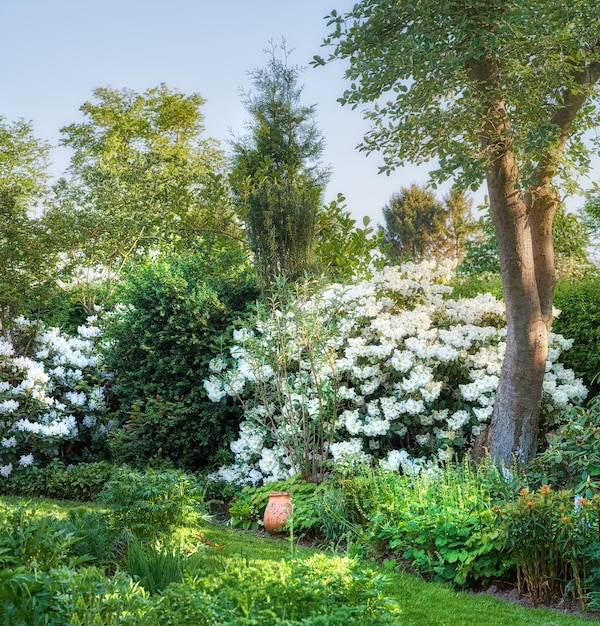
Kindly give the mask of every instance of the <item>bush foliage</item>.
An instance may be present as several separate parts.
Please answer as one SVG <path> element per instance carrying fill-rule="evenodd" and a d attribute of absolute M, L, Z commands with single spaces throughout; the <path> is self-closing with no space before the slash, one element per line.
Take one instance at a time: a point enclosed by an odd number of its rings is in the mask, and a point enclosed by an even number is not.
<path fill-rule="evenodd" d="M 238 439 L 230 445 L 237 463 L 219 470 L 220 477 L 243 484 L 282 479 L 299 471 L 305 479 L 320 483 L 330 463 L 341 464 L 376 459 L 389 468 L 410 471 L 431 459 L 448 460 L 465 452 L 490 421 L 506 345 L 505 305 L 489 294 L 459 299 L 450 298 L 453 264 L 425 262 L 385 268 L 370 279 L 351 285 L 332 284 L 313 291 L 298 286 L 293 297 L 274 299 L 269 306 L 261 307 L 251 324 L 235 332 L 232 348 L 210 363 L 213 374 L 203 383 L 211 400 L 222 404 L 229 395 L 238 399 L 245 409 Z M 572 344 L 561 335 L 551 334 L 541 413 L 544 426 L 553 425 L 563 407 L 582 401 L 588 392 L 580 380 L 559 362 L 561 352 Z"/>
<path fill-rule="evenodd" d="M 557 285 L 555 297 L 555 305 L 561 312 L 554 322 L 553 327 L 554 331 L 574 340 L 573 348 L 565 355 L 564 362 L 566 366 L 572 368 L 578 376 L 582 376 L 594 395 L 600 392 L 600 275 L 594 274 L 579 279 L 561 280 Z"/>
<path fill-rule="evenodd" d="M 540 483 L 552 484 L 560 487 L 573 489 L 580 495 L 590 498 L 596 493 L 600 493 L 600 396 L 597 396 L 589 402 L 588 408 L 574 407 L 566 410 L 562 417 L 562 422 L 555 432 L 547 434 L 548 446 L 532 462 L 529 468 L 530 477 Z"/>
<path fill-rule="evenodd" d="M 203 487 L 194 477 L 179 470 L 168 470 L 158 471 L 150 469 L 143 472 L 124 467 L 116 471 L 99 496 L 99 501 L 108 507 L 113 525 L 118 530 L 128 530 L 135 534 L 151 536 L 166 532 L 178 526 L 194 523 L 205 512 Z"/>
<path fill-rule="evenodd" d="M 243 316 L 257 295 L 253 276 L 240 252 L 223 248 L 218 258 L 197 252 L 161 256 L 132 274 L 120 293 L 124 305 L 106 326 L 106 365 L 118 374 L 121 429 L 111 438 L 111 447 L 116 460 L 143 466 L 149 463 L 170 465 L 185 469 L 197 469 L 214 464 L 231 438 L 240 418 L 240 410 L 232 405 L 216 407 L 207 401 L 201 382 L 208 372 L 208 363 L 218 350 L 218 338 L 239 316 Z"/>
<path fill-rule="evenodd" d="M 64 500 L 75 500 L 83 502 L 95 501 L 115 471 L 115 467 L 107 461 L 100 461 L 67 465 L 62 461 L 55 459 L 46 466 L 17 467 L 5 481 L 3 487 L 3 493 L 13 495 L 33 497 L 46 497 Z"/>
<path fill-rule="evenodd" d="M 417 476 L 396 474 L 388 471 L 366 469 L 342 483 L 345 494 L 354 501 L 362 517 L 363 533 L 360 539 L 380 551 L 391 554 L 411 568 L 437 580 L 450 581 L 459 586 L 471 586 L 484 585 L 495 578 L 510 577 L 510 571 L 514 564 L 510 555 L 503 553 L 504 536 L 497 523 L 496 506 L 510 500 L 513 487 L 510 482 L 498 468 L 485 464 L 475 469 L 468 461 L 458 464 L 449 464 L 420 472 Z"/>

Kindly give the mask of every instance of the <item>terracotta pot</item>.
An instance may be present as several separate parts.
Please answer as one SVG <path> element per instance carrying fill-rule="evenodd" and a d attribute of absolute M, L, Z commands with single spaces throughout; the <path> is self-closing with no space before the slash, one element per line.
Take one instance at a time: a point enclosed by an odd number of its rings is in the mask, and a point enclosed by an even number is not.
<path fill-rule="evenodd" d="M 264 526 L 267 531 L 272 534 L 281 531 L 292 511 L 291 493 L 287 492 L 273 492 L 269 494 L 269 499 L 264 514 Z"/>

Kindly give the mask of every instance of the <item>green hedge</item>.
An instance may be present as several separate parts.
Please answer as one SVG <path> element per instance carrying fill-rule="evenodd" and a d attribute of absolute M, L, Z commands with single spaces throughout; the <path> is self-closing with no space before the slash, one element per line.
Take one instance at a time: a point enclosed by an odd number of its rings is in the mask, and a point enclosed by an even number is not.
<path fill-rule="evenodd" d="M 236 431 L 242 410 L 232 402 L 215 404 L 208 400 L 202 383 L 209 375 L 209 361 L 220 351 L 219 339 L 237 318 L 242 317 L 258 296 L 254 275 L 235 252 L 224 250 L 217 256 L 196 252 L 160 256 L 129 276 L 119 295 L 120 300 L 127 306 L 124 313 L 107 324 L 104 336 L 110 341 L 106 353 L 107 369 L 117 372 L 120 429 L 113 433 L 110 443 L 115 462 L 144 467 L 148 465 L 174 467 L 191 471 L 224 463 L 229 443 Z"/>
<path fill-rule="evenodd" d="M 115 468 L 111 463 L 104 461 L 67 465 L 61 461 L 56 460 L 44 467 L 31 466 L 15 468 L 7 478 L 2 478 L 0 482 L 0 492 L 5 495 L 14 495 L 26 497 L 46 497 L 64 500 L 75 500 L 84 502 L 95 501 L 108 481 L 112 478 Z"/>
<path fill-rule="evenodd" d="M 590 397 L 600 393 L 600 386 L 599 381 L 594 379 L 600 371 L 600 274 L 579 279 L 559 281 L 556 288 L 555 297 L 555 305 L 561 312 L 554 322 L 552 330 L 574 340 L 573 348 L 562 355 L 561 359 L 565 366 L 572 368 L 578 376 L 583 377 L 584 381 L 590 388 Z"/>

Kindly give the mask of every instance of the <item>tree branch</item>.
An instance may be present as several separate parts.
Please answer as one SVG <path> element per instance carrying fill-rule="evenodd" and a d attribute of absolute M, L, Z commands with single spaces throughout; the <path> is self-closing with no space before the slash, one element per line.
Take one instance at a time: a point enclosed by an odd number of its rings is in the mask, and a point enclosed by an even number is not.
<path fill-rule="evenodd" d="M 557 144 L 549 149 L 542 155 L 534 172 L 533 178 L 535 182 L 532 187 L 532 193 L 541 188 L 550 184 L 556 172 L 564 151 L 565 146 L 570 134 L 572 124 L 589 95 L 591 89 L 600 78 L 600 62 L 595 62 L 583 68 L 575 68 L 573 72 L 573 78 L 575 89 L 571 86 L 564 89 L 561 99 L 561 102 L 551 118 L 551 124 L 559 129 L 559 140 Z"/>

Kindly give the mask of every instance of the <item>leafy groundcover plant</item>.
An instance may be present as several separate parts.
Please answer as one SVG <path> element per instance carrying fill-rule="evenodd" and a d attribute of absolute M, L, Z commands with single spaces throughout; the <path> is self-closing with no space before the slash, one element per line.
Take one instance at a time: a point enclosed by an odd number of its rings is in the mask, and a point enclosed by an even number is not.
<path fill-rule="evenodd" d="M 90 526 L 95 534 L 102 535 L 92 518 L 96 511 L 67 515 L 55 507 L 35 509 L 28 502 L 15 506 L 3 505 L 0 525 L 0 617 L 2 623 L 33 626 L 74 624 L 191 625 L 241 624 L 307 626 L 367 623 L 375 625 L 397 624 L 397 608 L 384 594 L 387 582 L 382 575 L 352 559 L 306 551 L 292 559 L 286 559 L 280 544 L 266 545 L 259 554 L 250 559 L 243 546 L 238 554 L 227 551 L 227 546 L 208 538 L 222 535 L 214 526 L 200 533 L 197 526 L 177 527 L 176 531 L 152 536 L 131 534 L 121 554 L 115 554 L 116 568 L 92 555 L 82 556 L 76 551 L 79 543 L 91 547 L 91 537 L 85 535 L 85 527 Z M 114 546 L 114 535 L 106 535 L 106 540 Z M 120 515 L 107 526 L 113 526 L 124 517 Z M 114 512 L 108 511 L 109 522 Z"/>
<path fill-rule="evenodd" d="M 363 532 L 358 539 L 365 546 L 398 559 L 404 566 L 419 572 L 431 579 L 450 581 L 455 585 L 481 588 L 492 580 L 509 579 L 514 568 L 514 560 L 511 553 L 504 550 L 505 538 L 503 530 L 498 523 L 497 510 L 511 500 L 514 488 L 509 474 L 488 463 L 475 467 L 466 460 L 459 464 L 448 463 L 436 468 L 431 467 L 415 475 L 399 474 L 383 469 L 366 468 L 340 482 L 347 498 L 352 500 L 361 512 Z"/>
<path fill-rule="evenodd" d="M 201 526 L 181 527 L 151 543 L 147 537 L 136 537 L 137 546 L 145 555 L 124 555 L 117 568 L 99 560 L 85 562 L 72 556 L 84 540 L 91 547 L 89 533 L 100 536 L 98 523 L 105 513 L 95 505 L 77 506 L 38 500 L 34 516 L 30 503 L 13 499 L 0 499 L 0 526 L 7 528 L 12 524 L 10 510 L 26 507 L 15 518 L 30 529 L 21 536 L 37 540 L 38 552 L 46 555 L 34 564 L 20 558 L 25 552 L 16 552 L 0 569 L 0 622 L 17 626 L 62 626 L 69 624 L 151 626 L 221 625 L 286 626 L 386 625 L 505 626 L 512 623 L 527 626 L 581 626 L 590 623 L 582 617 L 510 605 L 483 594 L 458 594 L 450 588 L 393 570 L 390 559 L 383 568 L 374 563 L 298 547 L 291 558 L 289 541 L 240 532 L 203 522 Z M 39 530 L 44 527 L 60 533 L 62 523 L 70 541 L 51 541 Z M 4 542 L 10 533 L 0 535 L 0 558 L 9 553 Z M 46 517 L 51 519 L 33 521 L 32 517 Z M 165 569 L 164 557 L 170 560 Z M 87 531 L 88 537 L 78 541 Z"/>
<path fill-rule="evenodd" d="M 2 483 L 2 490 L 5 495 L 13 495 L 45 497 L 67 500 L 76 500 L 84 502 L 96 500 L 106 484 L 111 478 L 116 467 L 107 461 L 84 462 L 76 464 L 65 464 L 62 460 L 54 459 L 47 465 L 35 465 L 24 467 L 17 466 Z"/>
<path fill-rule="evenodd" d="M 534 604 L 547 604 L 572 599 L 582 605 L 596 606 L 600 591 L 600 495 L 583 497 L 565 489 L 557 490 L 546 484 L 537 489 L 521 488 L 529 479 L 527 474 L 516 475 L 490 463 L 473 464 L 466 459 L 460 463 L 448 463 L 435 468 L 431 466 L 415 475 L 402 475 L 379 468 L 365 467 L 336 479 L 347 501 L 356 512 L 349 520 L 360 521 L 359 531 L 354 533 L 349 549 L 351 554 L 376 554 L 397 561 L 400 565 L 434 580 L 450 581 L 455 585 L 472 588 L 484 588 L 492 582 L 514 583 L 518 590 L 530 597 Z"/>
<path fill-rule="evenodd" d="M 561 417 L 561 422 L 556 429 L 547 435 L 548 447 L 532 461 L 528 470 L 531 477 L 537 479 L 538 484 L 544 483 L 572 489 L 580 496 L 591 498 L 600 490 L 600 395 L 588 402 L 586 407 L 572 407 L 566 410 Z"/>
<path fill-rule="evenodd" d="M 294 533 L 299 534 L 313 534 L 318 532 L 320 517 L 318 509 L 318 495 L 319 487 L 313 483 L 308 483 L 298 475 L 285 480 L 273 482 L 260 486 L 247 485 L 231 501 L 229 508 L 230 522 L 231 526 L 257 530 L 263 525 L 264 512 L 268 502 L 270 492 L 290 492 L 293 504 L 293 515 Z"/>

